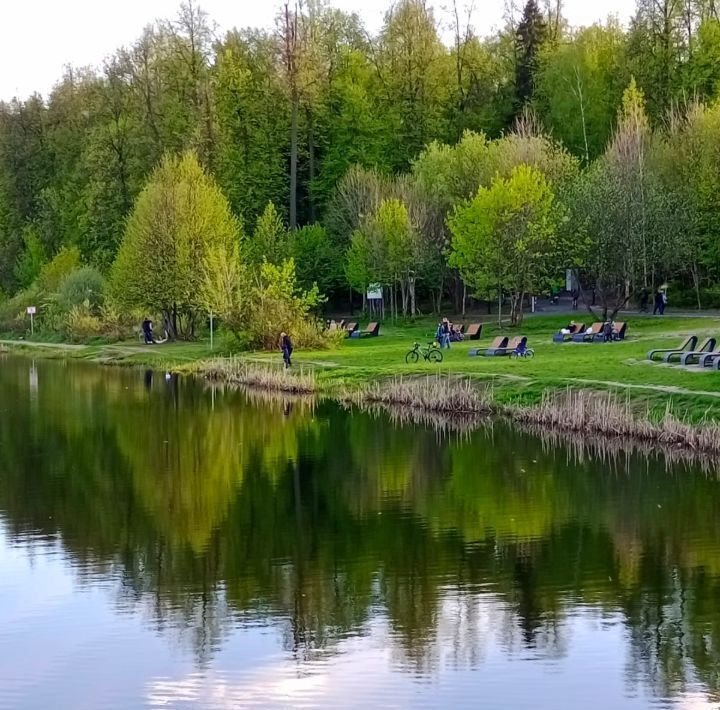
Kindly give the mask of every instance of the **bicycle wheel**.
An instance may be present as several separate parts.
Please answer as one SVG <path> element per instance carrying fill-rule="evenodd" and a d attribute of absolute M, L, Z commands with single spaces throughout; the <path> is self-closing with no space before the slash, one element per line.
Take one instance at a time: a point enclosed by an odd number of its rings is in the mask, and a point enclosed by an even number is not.
<path fill-rule="evenodd" d="M 535 354 L 533 349 L 527 349 L 525 353 L 525 357 L 529 359 L 531 359 L 534 357 L 534 353 Z"/>
<path fill-rule="evenodd" d="M 427 360 L 428 359 L 430 362 L 439 363 L 443 361 L 443 353 L 439 350 L 434 349 L 429 351 Z"/>
<path fill-rule="evenodd" d="M 405 359 L 407 364 L 416 364 L 419 359 L 419 355 L 416 350 L 412 350 L 408 352 Z"/>

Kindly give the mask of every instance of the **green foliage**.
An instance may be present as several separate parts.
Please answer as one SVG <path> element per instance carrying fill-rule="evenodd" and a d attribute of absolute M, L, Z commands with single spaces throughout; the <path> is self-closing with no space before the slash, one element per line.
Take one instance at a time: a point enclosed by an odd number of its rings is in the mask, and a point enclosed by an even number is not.
<path fill-rule="evenodd" d="M 331 240 L 327 230 L 320 224 L 315 223 L 301 228 L 293 232 L 290 236 L 290 253 L 296 265 L 296 275 L 299 287 L 308 291 L 311 287 L 316 283 L 321 294 L 326 294 L 332 293 L 340 289 L 343 283 L 342 260 L 342 255 L 339 249 Z"/>
<path fill-rule="evenodd" d="M 520 109 L 531 100 L 534 94 L 539 63 L 539 56 L 544 44 L 548 37 L 548 26 L 539 8 L 536 0 L 527 0 L 519 23 L 516 32 L 516 51 L 517 55 L 516 76 L 516 97 L 517 105 Z"/>
<path fill-rule="evenodd" d="M 45 250 L 36 231 L 33 227 L 29 226 L 25 228 L 23 235 L 24 248 L 17 260 L 14 272 L 15 277 L 19 285 L 24 288 L 28 287 L 38 276 L 43 266 L 47 261 Z"/>
<path fill-rule="evenodd" d="M 316 285 L 306 291 L 299 288 L 296 278 L 294 260 L 290 258 L 277 265 L 266 261 L 261 265 L 259 277 L 252 294 L 252 306 L 246 329 L 251 344 L 255 347 L 270 349 L 279 348 L 279 334 L 286 331 L 291 337 L 295 346 L 305 348 L 322 346 L 324 341 L 319 322 L 312 316 L 312 312 L 323 300 Z"/>
<path fill-rule="evenodd" d="M 481 188 L 474 199 L 456 209 L 449 222 L 452 238 L 451 264 L 459 269 L 465 280 L 480 296 L 506 291 L 511 292 L 511 319 L 514 324 L 522 319 L 521 305 L 525 294 L 538 293 L 546 289 L 560 269 L 572 263 L 571 245 L 561 240 L 562 230 L 558 230 L 558 224 L 563 215 L 544 176 L 533 168 L 521 166 L 513 170 L 509 179 L 497 178 L 490 188 Z"/>
<path fill-rule="evenodd" d="M 543 173 L 559 202 L 574 201 L 568 230 L 581 240 L 608 228 L 627 239 L 632 228 L 648 245 L 629 267 L 634 281 L 655 284 L 669 274 L 698 292 L 720 277 L 720 243 L 713 161 L 720 130 L 712 117 L 720 88 L 720 24 L 714 4 L 705 0 L 639 0 L 628 30 L 613 21 L 589 27 L 569 27 L 555 2 L 545 13 L 537 0 L 509 4 L 506 25 L 482 39 L 461 12 L 452 13 L 452 41 L 443 42 L 445 16 L 422 0 L 392 2 L 377 34 L 368 33 L 357 17 L 320 2 L 300 3 L 284 22 L 269 30 L 242 28 L 215 39 L 211 19 L 194 5 L 183 5 L 174 19 L 157 21 L 129 46 L 110 55 L 99 70 L 68 68 L 44 101 L 37 95 L 0 104 L 0 287 L 11 297 L 35 282 L 45 261 L 64 250 L 77 250 L 79 262 L 110 274 L 111 289 L 122 307 L 164 312 L 180 329 L 192 333 L 205 258 L 183 238 L 175 251 L 178 224 L 145 230 L 145 246 L 119 248 L 125 237 L 140 230 L 139 205 L 177 200 L 160 187 L 148 188 L 148 175 L 161 176 L 163 155 L 195 154 L 212 189 L 225 195 L 223 235 L 233 215 L 254 228 L 241 243 L 241 259 L 259 269 L 264 259 L 277 264 L 294 256 L 299 284 L 308 289 L 314 282 L 339 305 L 348 288 L 376 277 L 397 290 L 408 312 L 417 281 L 418 297 L 440 306 L 441 297 L 463 293 L 463 285 L 445 258 L 449 237 L 446 221 L 456 205 L 526 164 Z M 414 274 L 390 264 L 371 227 L 383 200 L 404 204 L 411 228 Z M 623 93 L 633 75 L 643 100 L 641 139 L 631 161 L 626 152 L 632 117 L 620 110 Z M 601 175 L 613 185 L 596 185 L 598 192 L 616 200 L 607 215 L 593 215 L 589 185 Z M 38 285 L 43 293 L 54 294 L 59 284 Z M 656 252 L 672 253 L 672 263 L 660 262 Z M 671 230 L 692 235 L 684 244 Z M 197 224 L 196 235 L 216 226 Z"/>
<path fill-rule="evenodd" d="M 73 271 L 66 275 L 59 284 L 57 300 L 67 312 L 72 308 L 87 304 L 88 309 L 92 312 L 98 312 L 104 301 L 105 280 L 102 274 L 96 269 L 92 267 L 85 267 Z"/>
<path fill-rule="evenodd" d="M 247 259 L 251 264 L 260 265 L 266 259 L 275 263 L 279 263 L 288 256 L 290 251 L 289 234 L 274 204 L 269 202 L 258 219 L 251 238 L 247 240 L 245 250 Z"/>
<path fill-rule="evenodd" d="M 51 261 L 44 265 L 41 269 L 37 279 L 37 286 L 44 294 L 49 295 L 56 293 L 65 278 L 80 267 L 80 253 L 78 249 L 74 247 L 63 248 L 55 255 Z"/>
<path fill-rule="evenodd" d="M 203 308 L 219 318 L 227 330 L 231 332 L 239 342 L 243 339 L 242 330 L 246 325 L 253 301 L 252 289 L 255 285 L 251 280 L 248 267 L 242 259 L 239 243 L 229 244 L 218 244 L 209 249 L 205 256 L 202 266 L 202 277 L 200 295 Z"/>
<path fill-rule="evenodd" d="M 163 311 L 173 331 L 179 317 L 186 317 L 185 335 L 192 336 L 195 315 L 202 304 L 200 296 L 203 274 L 202 266 L 212 249 L 230 249 L 239 236 L 239 226 L 219 188 L 203 170 L 192 153 L 179 158 L 165 157 L 137 200 L 111 273 L 110 287 L 115 301 L 122 307 L 145 309 L 150 312 Z"/>

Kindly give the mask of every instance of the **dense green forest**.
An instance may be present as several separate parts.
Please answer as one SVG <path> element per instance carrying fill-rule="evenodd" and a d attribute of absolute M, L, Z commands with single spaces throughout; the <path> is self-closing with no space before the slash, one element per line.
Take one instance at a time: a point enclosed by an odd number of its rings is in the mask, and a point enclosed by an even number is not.
<path fill-rule="evenodd" d="M 439 308 L 445 298 L 506 296 L 514 319 L 525 294 L 546 292 L 571 267 L 609 313 L 667 280 L 677 280 L 690 304 L 720 302 L 716 285 L 720 262 L 719 188 L 720 108 L 715 102 L 720 76 L 720 11 L 713 0 L 641 0 L 627 29 L 615 22 L 578 28 L 569 26 L 558 3 L 540 4 L 533 0 L 506 16 L 506 24 L 493 36 L 479 37 L 459 3 L 441 11 L 420 0 L 402 0 L 390 5 L 379 33 L 369 34 L 357 15 L 343 13 L 321 0 L 279 6 L 275 27 L 235 29 L 219 37 L 210 18 L 193 2 L 182 3 L 175 18 L 149 25 L 137 42 L 110 54 L 100 69 L 68 68 L 47 98 L 37 95 L 0 104 L 0 291 L 8 298 L 33 288 L 57 305 L 60 286 L 71 304 L 73 288 L 64 283 L 74 270 L 74 293 L 86 294 L 109 275 L 117 293 L 136 292 L 139 287 L 111 274 L 133 208 L 165 160 L 197 158 L 210 191 L 221 191 L 243 248 L 234 265 L 205 279 L 204 298 L 177 306 L 185 314 L 208 305 L 208 295 L 225 304 L 225 321 L 239 320 L 243 310 L 228 291 L 229 276 L 243 268 L 259 273 L 265 259 L 281 270 L 294 258 L 294 273 L 284 272 L 313 304 L 312 285 L 335 301 L 380 282 L 393 312 L 414 313 L 420 299 Z M 227 264 L 233 247 L 216 245 L 208 252 L 193 250 L 194 264 Z M 164 282 L 163 265 L 156 248 L 140 255 Z M 137 297 L 120 305 L 166 311 L 166 304 Z"/>

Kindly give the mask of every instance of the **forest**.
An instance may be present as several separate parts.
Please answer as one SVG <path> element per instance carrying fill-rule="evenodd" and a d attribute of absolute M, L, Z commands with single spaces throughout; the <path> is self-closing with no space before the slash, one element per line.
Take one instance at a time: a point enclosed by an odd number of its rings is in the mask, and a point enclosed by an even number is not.
<path fill-rule="evenodd" d="M 391 316 L 451 306 L 461 311 L 469 297 L 501 303 L 517 323 L 525 298 L 564 284 L 568 268 L 608 315 L 669 282 L 677 305 L 720 306 L 720 210 L 720 106 L 716 102 L 720 72 L 720 7 L 712 0 L 640 0 L 627 28 L 613 19 L 588 27 L 570 27 L 560 2 L 509 4 L 502 28 L 484 37 L 472 25 L 472 8 L 456 2 L 441 10 L 422 0 L 399 0 L 389 5 L 380 31 L 370 34 L 357 15 L 344 13 L 321 0 L 279 4 L 275 27 L 234 29 L 221 35 L 203 9 L 187 0 L 174 18 L 150 24 L 135 42 L 108 55 L 101 68 L 68 68 L 47 97 L 36 95 L 0 103 L 0 332 L 14 329 L 28 304 L 38 304 L 49 328 L 84 334 L 113 330 L 128 312 L 164 313 L 174 334 L 192 335 L 199 314 L 213 309 L 231 331 L 261 345 L 269 335 L 260 328 L 247 335 L 249 314 L 268 307 L 278 325 L 304 317 L 326 303 L 359 306 L 369 285 L 382 285 Z"/>

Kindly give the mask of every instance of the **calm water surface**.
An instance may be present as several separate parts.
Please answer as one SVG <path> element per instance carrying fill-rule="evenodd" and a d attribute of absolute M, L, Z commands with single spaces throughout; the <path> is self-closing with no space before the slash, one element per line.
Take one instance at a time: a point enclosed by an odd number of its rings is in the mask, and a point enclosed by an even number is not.
<path fill-rule="evenodd" d="M 393 425 L 386 417 L 352 413 L 333 405 L 258 399 L 239 393 L 211 392 L 200 383 L 135 372 L 7 358 L 0 360 L 0 708 L 242 708 L 246 707 L 557 708 L 717 708 L 720 700 L 720 484 L 715 469 L 632 455 L 603 461 L 596 454 L 556 446 L 497 424 L 468 436 L 441 436 L 429 427 Z"/>

